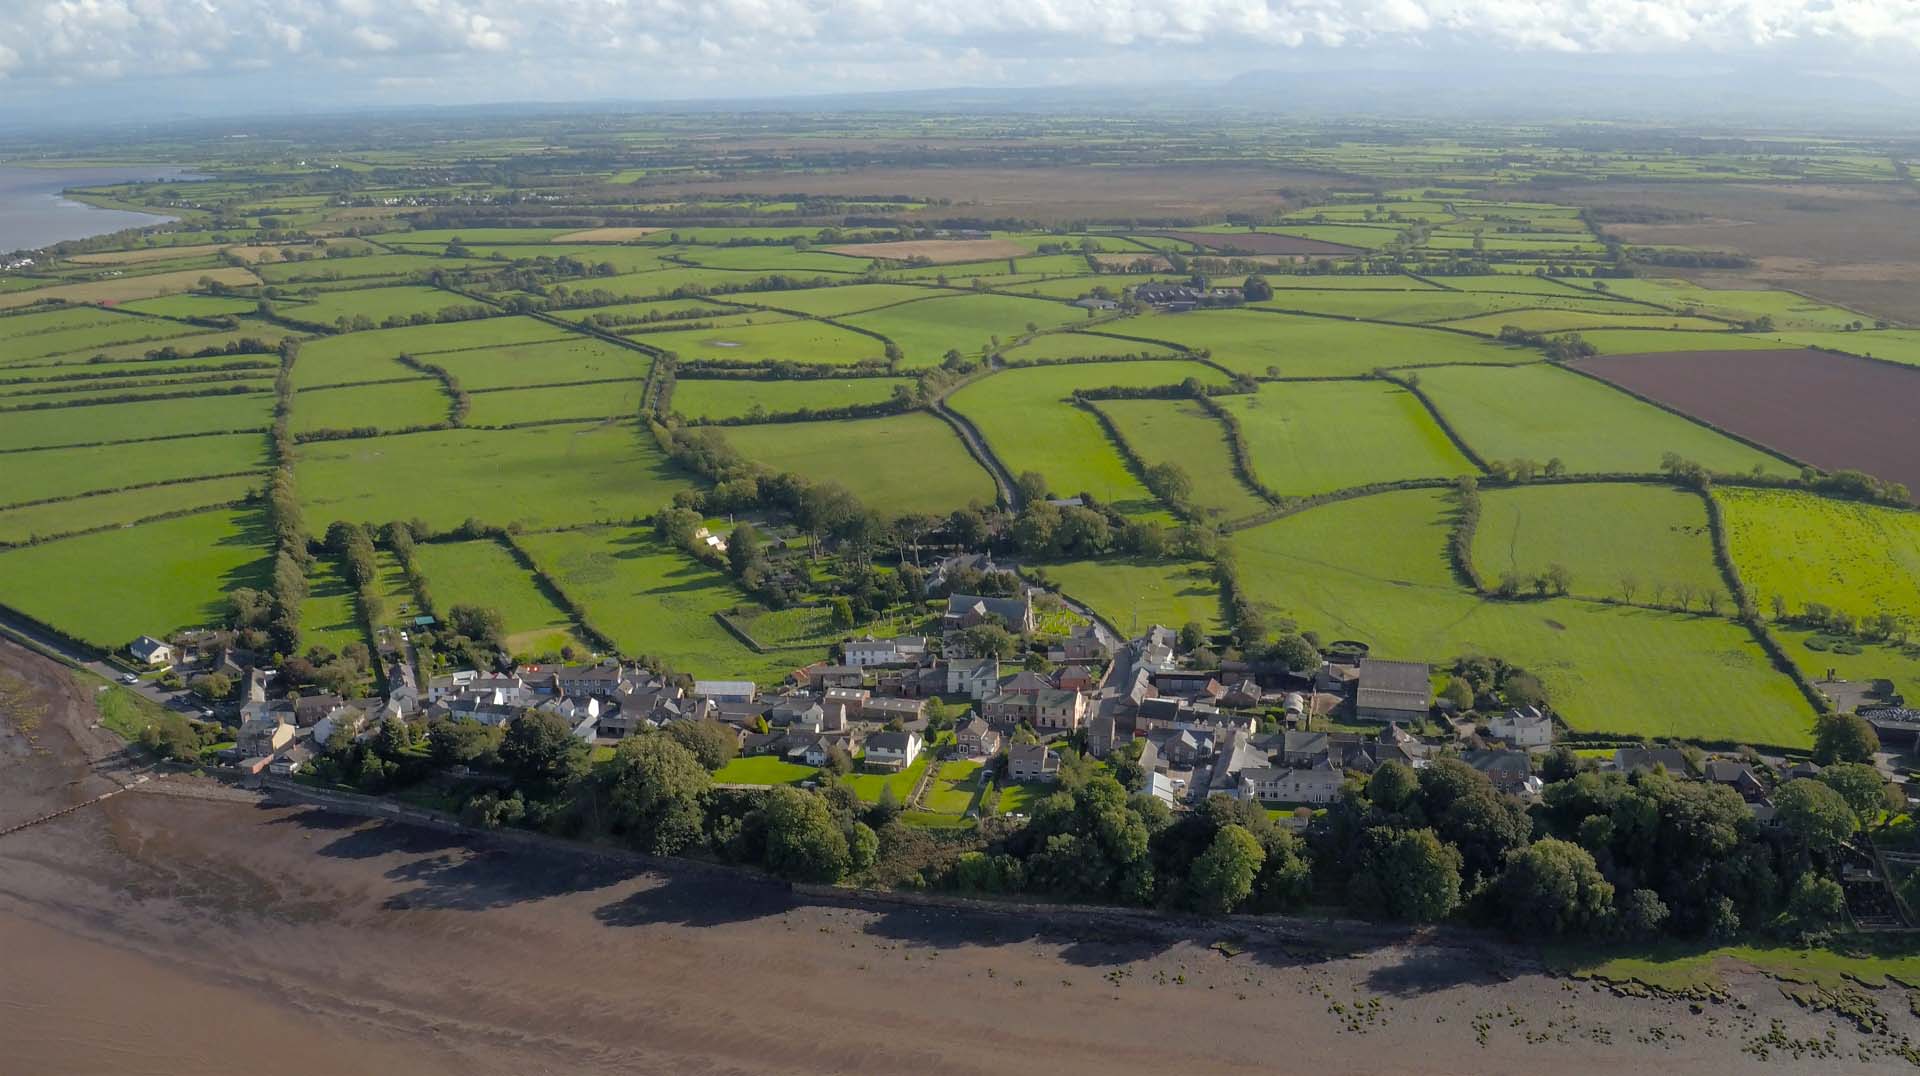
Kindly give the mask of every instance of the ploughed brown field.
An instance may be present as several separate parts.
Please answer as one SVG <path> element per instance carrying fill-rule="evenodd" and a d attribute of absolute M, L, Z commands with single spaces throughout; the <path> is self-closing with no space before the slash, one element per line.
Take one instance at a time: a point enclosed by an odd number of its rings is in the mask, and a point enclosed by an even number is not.
<path fill-rule="evenodd" d="M 1629 391 L 1823 469 L 1855 469 L 1920 490 L 1920 371 L 1870 360 L 1805 349 L 1713 351 L 1605 356 L 1578 361 L 1578 368 Z"/>
<path fill-rule="evenodd" d="M 1244 252 L 1260 255 L 1286 255 L 1335 256 L 1360 253 L 1360 248 L 1297 236 L 1250 232 L 1217 233 L 1185 231 L 1166 231 L 1157 234 L 1202 246 L 1220 252 Z"/>

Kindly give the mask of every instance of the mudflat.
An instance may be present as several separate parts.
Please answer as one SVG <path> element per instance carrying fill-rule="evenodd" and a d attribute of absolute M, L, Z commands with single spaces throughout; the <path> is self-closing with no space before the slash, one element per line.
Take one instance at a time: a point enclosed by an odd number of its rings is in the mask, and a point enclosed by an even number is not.
<path fill-rule="evenodd" d="M 1012 913 L 809 900 L 773 883 L 694 870 L 647 871 L 560 849 L 545 854 L 304 807 L 271 807 L 198 779 L 167 777 L 0 839 L 0 1058 L 33 1074 L 214 1073 L 266 1065 L 279 1073 L 974 1073 L 1291 1072 L 1392 1074 L 1581 1072 L 1886 1071 L 1886 1056 L 1758 1060 L 1742 1047 L 1777 1019 L 1793 1038 L 1824 1037 L 1831 1021 L 1785 1001 L 1771 980 L 1732 978 L 1733 999 L 1693 1015 L 1685 1002 L 1623 997 L 1545 974 L 1525 951 L 1465 930 L 1408 931 L 1289 920 L 1279 932 L 1241 937 L 1220 924 L 1065 916 L 1052 921 Z M 0 642 L 0 671 L 26 681 L 36 702 L 31 720 L 0 720 L 0 829 L 107 791 L 125 760 L 91 722 L 91 701 L 65 670 Z"/>

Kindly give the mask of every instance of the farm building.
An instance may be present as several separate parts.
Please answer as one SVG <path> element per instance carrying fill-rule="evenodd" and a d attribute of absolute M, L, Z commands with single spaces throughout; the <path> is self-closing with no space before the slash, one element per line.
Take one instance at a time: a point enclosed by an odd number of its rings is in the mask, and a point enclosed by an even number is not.
<path fill-rule="evenodd" d="M 1367 658 L 1360 661 L 1354 700 L 1355 717 L 1361 720 L 1388 722 L 1407 722 L 1424 718 L 1431 706 L 1431 690 L 1429 666 L 1424 663 Z"/>

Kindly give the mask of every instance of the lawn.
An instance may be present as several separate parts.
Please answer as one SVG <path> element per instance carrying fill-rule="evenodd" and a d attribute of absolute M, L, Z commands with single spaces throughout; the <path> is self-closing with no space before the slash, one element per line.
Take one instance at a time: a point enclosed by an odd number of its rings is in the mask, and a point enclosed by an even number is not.
<path fill-rule="evenodd" d="M 1307 496 L 1376 483 L 1473 473 L 1473 468 L 1414 395 L 1384 381 L 1267 383 L 1254 394 L 1219 397 L 1217 402 L 1237 417 L 1258 480 L 1282 494 Z"/>
<path fill-rule="evenodd" d="M 174 439 L 166 443 L 165 452 L 155 452 L 152 445 L 104 445 L 50 449 L 13 454 L 0 461 L 0 504 L 12 504 L 156 482 L 264 469 L 269 465 L 267 439 L 264 432 Z"/>
<path fill-rule="evenodd" d="M 492 540 L 422 543 L 415 547 L 415 562 L 433 596 L 436 613 L 444 618 L 455 605 L 473 605 L 497 610 L 503 617 L 511 651 L 517 656 L 556 653 L 567 645 L 578 645 L 570 616 L 554 602 L 502 543 Z"/>
<path fill-rule="evenodd" d="M 302 445 L 296 468 L 296 484 L 310 528 L 318 532 L 335 519 L 377 523 L 419 518 L 436 530 L 450 530 L 471 516 L 502 527 L 516 522 L 528 528 L 639 518 L 650 514 L 692 483 L 668 463 L 648 434 L 633 425 L 567 424 L 499 431 L 460 429 Z"/>
<path fill-rule="evenodd" d="M 1442 491 L 1397 491 L 1326 505 L 1235 535 L 1241 578 L 1253 600 L 1273 618 L 1288 616 L 1327 639 L 1355 639 L 1371 644 L 1374 656 L 1444 663 L 1459 655 L 1482 654 L 1513 660 L 1541 677 L 1562 717 L 1574 730 L 1804 747 L 1809 742 L 1812 712 L 1788 678 L 1772 669 L 1745 629 L 1727 619 L 1597 604 L 1574 599 L 1504 602 L 1479 599 L 1455 581 L 1446 554 L 1452 498 Z"/>
<path fill-rule="evenodd" d="M 266 484 L 263 475 L 256 474 L 160 485 L 0 511 L 0 543 L 24 543 L 34 539 L 129 523 L 169 513 L 209 508 L 243 500 Z"/>
<path fill-rule="evenodd" d="M 503 426 L 516 423 L 568 419 L 628 418 L 636 421 L 645 385 L 640 379 L 616 382 L 498 390 L 472 393 L 467 424 L 475 426 Z"/>
<path fill-rule="evenodd" d="M 1860 618 L 1881 612 L 1920 617 L 1920 514 L 1858 503 L 1825 499 L 1807 493 L 1726 488 L 1715 492 L 1722 504 L 1731 555 L 1755 601 L 1767 610 L 1776 594 L 1798 615 L 1808 603 L 1818 603 Z"/>
<path fill-rule="evenodd" d="M 841 778 L 842 783 L 853 790 L 861 802 L 878 803 L 884 789 L 892 788 L 897 804 L 905 807 L 917 783 L 932 761 L 931 751 L 923 751 L 913 763 L 901 772 L 894 774 L 868 773 L 860 772 L 860 762 L 856 759 L 855 772 Z"/>
<path fill-rule="evenodd" d="M 942 762 L 923 799 L 923 805 L 929 812 L 956 815 L 965 814 L 975 806 L 980 793 L 989 776 L 981 760 L 966 759 Z"/>
<path fill-rule="evenodd" d="M 350 643 L 366 641 L 366 636 L 360 625 L 355 590 L 332 556 L 322 555 L 315 558 L 309 577 L 309 596 L 301 607 L 302 646 L 323 646 L 336 652 Z"/>
<path fill-rule="evenodd" d="M 1664 486 L 1607 483 L 1491 489 L 1482 492 L 1482 516 L 1476 531 L 1472 556 L 1490 586 L 1509 570 L 1529 580 L 1556 563 L 1569 569 L 1572 594 L 1589 598 L 1619 598 L 1649 605 L 1675 600 L 1677 587 L 1693 587 L 1701 609 L 1710 590 L 1726 610 L 1732 602 L 1714 559 L 1705 506 L 1696 494 Z M 1633 581 L 1637 593 L 1628 599 L 1625 581 Z"/>
<path fill-rule="evenodd" d="M 624 378 L 646 379 L 652 365 L 652 357 L 642 352 L 587 336 L 573 336 L 563 339 L 490 348 L 460 350 L 436 354 L 425 360 L 446 370 L 470 393 L 492 389 Z"/>
<path fill-rule="evenodd" d="M 1443 367 L 1420 371 L 1420 387 L 1468 445 L 1490 460 L 1522 458 L 1542 463 L 1559 457 L 1570 472 L 1657 472 L 1663 455 L 1669 451 L 1723 473 L 1749 473 L 1757 464 L 1776 474 L 1797 474 L 1798 468 L 1688 420 L 1647 404 L 1592 379 L 1547 364 L 1522 367 Z"/>
<path fill-rule="evenodd" d="M 727 427 L 724 436 L 742 455 L 779 471 L 792 471 L 816 481 L 840 482 L 867 506 L 887 517 L 913 512 L 945 513 L 972 503 L 993 504 L 997 494 L 990 475 L 969 455 L 959 437 L 941 420 L 921 411 L 880 418 L 825 422 L 799 422 Z"/>
<path fill-rule="evenodd" d="M 173 630 L 215 623 L 225 612 L 225 592 L 238 587 L 263 587 L 268 583 L 272 540 L 261 512 L 218 510 L 71 538 L 0 553 L 0 602 L 92 643 L 109 648 L 123 646 L 141 633 L 162 636 Z"/>
<path fill-rule="evenodd" d="M 1225 381 L 1217 370 L 1189 361 L 1160 360 L 1143 362 L 1092 363 L 1001 371 L 964 387 L 948 398 L 952 408 L 972 421 L 1003 464 L 1014 476 L 1026 471 L 1041 472 L 1053 492 L 1068 496 L 1086 493 L 1131 512 L 1158 512 L 1160 505 L 1130 471 L 1094 416 L 1064 400 L 1077 387 L 1147 387 L 1178 384 L 1191 376 L 1211 385 Z"/>
<path fill-rule="evenodd" d="M 293 401 L 291 426 L 296 435 L 320 430 L 348 430 L 366 428 L 386 431 L 440 424 L 448 421 L 452 402 L 439 379 L 425 378 L 386 384 L 344 387 L 310 388 L 297 392 Z"/>
<path fill-rule="evenodd" d="M 74 406 L 0 414 L 0 450 L 55 447 L 106 441 L 122 441 L 268 428 L 274 399 L 268 392 L 151 401 Z"/>
<path fill-rule="evenodd" d="M 1212 628 L 1218 624 L 1221 611 L 1219 590 L 1208 562 L 1151 561 L 1133 558 L 1106 559 L 1051 563 L 1043 565 L 1049 579 L 1066 595 L 1090 607 L 1128 637 L 1134 637 L 1155 624 L 1176 628 L 1193 621 Z"/>
<path fill-rule="evenodd" d="M 529 318 L 510 317 L 350 333 L 308 341 L 302 345 L 294 370 L 295 386 L 302 388 L 413 376 L 415 372 L 393 361 L 399 353 L 423 357 L 443 352 L 573 338 L 571 331 Z"/>
<path fill-rule="evenodd" d="M 912 388 L 912 379 L 878 377 L 793 380 L 780 381 L 752 379 L 680 379 L 675 382 L 671 403 L 672 411 L 690 419 L 740 418 L 756 414 L 782 414 L 808 409 L 821 410 L 886 402 L 899 387 Z"/>
<path fill-rule="evenodd" d="M 770 683 L 801 662 L 754 652 L 718 623 L 713 614 L 743 605 L 756 609 L 725 575 L 657 542 L 650 532 L 623 527 L 523 534 L 515 540 L 573 601 L 580 603 L 593 627 L 609 635 L 626 655 L 656 657 L 675 671 L 706 678 L 745 678 Z"/>
<path fill-rule="evenodd" d="M 820 772 L 814 768 L 789 762 L 773 756 L 736 757 L 710 776 L 714 784 L 792 785 L 817 778 Z"/>
<path fill-rule="evenodd" d="M 826 322 L 804 319 L 790 319 L 720 328 L 649 332 L 635 338 L 649 346 L 674 352 L 681 360 L 736 364 L 752 364 L 778 361 L 843 365 L 884 360 L 884 344 L 879 340 Z"/>
<path fill-rule="evenodd" d="M 1255 514 L 1269 505 L 1237 478 L 1226 428 L 1214 415 L 1192 400 L 1113 400 L 1096 403 L 1119 431 L 1122 438 L 1147 467 L 1170 463 L 1181 468 L 1191 481 L 1193 502 L 1213 518 L 1235 519 Z"/>
<path fill-rule="evenodd" d="M 847 323 L 881 334 L 898 345 L 904 355 L 900 367 L 910 369 L 937 366 L 949 349 L 976 358 L 997 338 L 1004 345 L 1027 333 L 1029 324 L 1044 329 L 1085 321 L 1086 311 L 1061 302 L 1001 295 L 956 295 L 929 299 L 840 319 Z"/>
<path fill-rule="evenodd" d="M 1357 376 L 1379 367 L 1402 367 L 1449 363 L 1504 364 L 1530 362 L 1540 357 L 1536 351 L 1438 330 L 1240 309 L 1152 315 L 1120 322 L 1127 334 L 1170 341 L 1195 349 L 1209 349 L 1213 361 L 1235 371 L 1263 377 L 1273 367 L 1283 377 Z"/>
<path fill-rule="evenodd" d="M 1034 804 L 1060 790 L 1056 784 L 1035 782 L 1005 784 L 1000 790 L 997 808 L 999 814 L 1031 814 Z"/>

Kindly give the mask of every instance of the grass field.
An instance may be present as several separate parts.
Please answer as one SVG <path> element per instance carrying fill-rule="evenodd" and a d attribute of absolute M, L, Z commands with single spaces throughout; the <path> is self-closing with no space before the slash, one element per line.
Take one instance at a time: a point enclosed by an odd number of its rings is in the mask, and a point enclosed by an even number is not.
<path fill-rule="evenodd" d="M 652 366 L 652 357 L 638 351 L 589 337 L 576 336 L 546 342 L 444 352 L 424 360 L 447 370 L 469 393 L 499 388 L 591 381 L 627 377 L 645 380 Z"/>
<path fill-rule="evenodd" d="M 1920 617 L 1920 514 L 1792 492 L 1725 488 L 1715 492 L 1722 503 L 1730 550 L 1742 577 L 1756 601 L 1766 610 L 1775 594 L 1783 598 L 1796 615 L 1811 601 L 1860 617 L 1882 612 Z"/>
<path fill-rule="evenodd" d="M 891 788 L 898 803 L 903 806 L 907 803 L 920 778 L 932 762 L 932 752 L 924 751 L 909 767 L 896 774 L 863 773 L 856 759 L 856 771 L 841 778 L 841 782 L 852 790 L 861 801 L 869 803 L 879 802 L 884 789 Z"/>
<path fill-rule="evenodd" d="M 1236 477 L 1227 431 L 1220 421 L 1192 400 L 1110 400 L 1095 405 L 1109 417 L 1124 439 L 1147 466 L 1171 463 L 1181 467 L 1191 481 L 1193 502 L 1213 517 L 1232 519 L 1252 515 L 1269 506 Z"/>
<path fill-rule="evenodd" d="M 296 484 L 311 528 L 323 531 L 322 521 L 346 520 L 379 523 L 420 518 L 436 529 L 452 529 L 471 516 L 502 526 L 517 522 L 530 528 L 648 516 L 691 481 L 669 465 L 646 432 L 627 425 L 567 424 L 498 431 L 460 429 L 303 445 L 296 466 Z"/>
<path fill-rule="evenodd" d="M 1442 322 L 1484 316 L 1491 318 L 1526 307 L 1564 308 L 1572 317 L 1604 314 L 1653 313 L 1646 308 L 1562 289 L 1556 294 L 1519 295 L 1482 291 L 1446 291 L 1310 290 L 1277 288 L 1273 299 L 1259 302 L 1258 307 L 1280 310 L 1292 310 L 1414 324 Z"/>
<path fill-rule="evenodd" d="M 707 317 L 738 312 L 739 308 L 719 305 L 702 300 L 689 298 L 652 301 L 556 310 L 551 312 L 552 316 L 570 322 L 581 323 L 600 316 L 616 318 L 643 318 L 658 314 L 660 321 L 635 323 L 668 328 L 678 319 L 667 319 L 670 314 L 693 313 L 701 316 L 687 319 L 691 321 L 703 320 Z M 616 328 L 631 328 L 631 325 L 620 325 Z"/>
<path fill-rule="evenodd" d="M 1085 493 L 1133 512 L 1157 512 L 1159 504 L 1131 472 L 1094 417 L 1064 400 L 1077 387 L 1146 387 L 1178 384 L 1191 376 L 1213 385 L 1225 380 L 1216 370 L 1191 361 L 1160 360 L 1144 362 L 1079 364 L 1002 371 L 961 388 L 948 399 L 951 407 L 974 423 L 1002 463 L 1015 475 L 1031 470 L 1044 474 L 1052 491 L 1068 496 Z"/>
<path fill-rule="evenodd" d="M 294 370 L 294 386 L 302 388 L 411 376 L 414 372 L 393 361 L 395 356 L 405 353 L 420 357 L 448 351 L 571 338 L 571 331 L 528 318 L 512 317 L 351 333 L 309 341 L 302 345 Z"/>
<path fill-rule="evenodd" d="M 0 415 L 0 450 L 67 446 L 103 441 L 135 440 L 189 434 L 268 428 L 273 401 L 271 394 L 256 393 L 127 403 L 88 405 L 16 412 Z"/>
<path fill-rule="evenodd" d="M 472 393 L 467 423 L 474 426 L 503 426 L 515 423 L 567 419 L 637 419 L 645 382 L 638 380 L 616 382 L 510 389 Z"/>
<path fill-rule="evenodd" d="M 1667 352 L 1780 349 L 1792 346 L 1772 335 L 1764 336 L 1724 332 L 1710 333 L 1682 331 L 1619 329 L 1601 329 L 1580 332 L 1580 336 L 1602 355 L 1667 353 Z"/>
<path fill-rule="evenodd" d="M 778 414 L 808 409 L 822 410 L 883 402 L 891 398 L 897 387 L 912 387 L 913 382 L 906 378 L 840 378 L 787 381 L 736 379 L 677 379 L 670 404 L 673 411 L 691 419 L 739 418 L 755 413 Z"/>
<path fill-rule="evenodd" d="M 1191 621 L 1213 628 L 1219 624 L 1221 609 L 1219 590 L 1209 563 L 1114 558 L 1095 561 L 1056 562 L 1044 565 L 1048 577 L 1063 593 L 1091 608 L 1129 638 L 1156 624 L 1177 628 Z"/>
<path fill-rule="evenodd" d="M 1218 402 L 1237 417 L 1258 480 L 1279 493 L 1306 496 L 1375 483 L 1471 473 L 1473 468 L 1414 395 L 1384 381 L 1267 383 L 1256 394 L 1219 397 Z"/>
<path fill-rule="evenodd" d="M 415 548 L 415 561 L 433 595 L 437 614 L 443 617 L 455 605 L 471 605 L 498 610 L 504 619 L 510 648 L 516 656 L 556 653 L 569 644 L 589 649 L 574 636 L 571 618 L 540 588 L 532 574 L 522 567 L 506 547 L 493 539 L 461 542 L 423 543 Z"/>
<path fill-rule="evenodd" d="M 1002 360 L 1009 364 L 1087 357 L 1175 357 L 1180 354 L 1176 348 L 1160 344 L 1103 335 L 1092 332 L 1060 332 L 1040 335 L 1025 343 L 1002 352 Z M 1113 332 L 1123 332 L 1127 326 L 1125 322 L 1112 326 Z"/>
<path fill-rule="evenodd" d="M 157 318 L 106 315 L 103 321 L 78 323 L 68 319 L 54 321 L 37 313 L 0 318 L 0 365 L 69 354 L 91 356 L 102 349 L 121 344 L 141 342 L 153 347 L 165 346 L 166 341 L 204 331 L 199 327 Z M 64 328 L 45 328 L 57 325 L 69 325 Z"/>
<path fill-rule="evenodd" d="M 1490 460 L 1524 458 L 1543 463 L 1557 456 L 1571 472 L 1655 472 L 1664 453 L 1673 452 L 1720 472 L 1747 473 L 1757 465 L 1777 474 L 1797 473 L 1797 468 L 1697 424 L 1641 402 L 1591 379 L 1546 364 L 1512 368 L 1444 367 L 1420 371 L 1420 386 L 1468 445 Z"/>
<path fill-rule="evenodd" d="M 1060 790 L 1058 785 L 1038 782 L 1010 783 L 1001 787 L 997 810 L 1000 815 L 1020 814 L 1030 814 L 1037 802 Z"/>
<path fill-rule="evenodd" d="M 1920 367 L 1920 330 L 1893 330 L 1879 331 L 1841 332 L 1794 332 L 1769 334 L 1762 338 L 1779 346 L 1818 347 Z"/>
<path fill-rule="evenodd" d="M 1357 376 L 1379 367 L 1423 366 L 1438 363 L 1522 363 L 1540 358 L 1537 352 L 1455 333 L 1420 328 L 1352 322 L 1251 310 L 1224 310 L 1154 315 L 1124 321 L 1126 334 L 1171 341 L 1196 349 L 1209 349 L 1213 360 L 1234 371 L 1263 377 L 1272 366 L 1284 377 Z"/>
<path fill-rule="evenodd" d="M 683 360 L 746 364 L 777 361 L 847 365 L 884 359 L 884 346 L 880 340 L 817 320 L 791 319 L 758 324 L 710 329 L 695 329 L 647 333 L 637 338 L 649 346 L 672 351 Z"/>
<path fill-rule="evenodd" d="M 477 305 L 465 297 L 434 287 L 406 285 L 400 286 L 330 291 L 298 304 L 283 304 L 280 310 L 282 316 L 303 322 L 328 326 L 344 319 L 349 321 L 365 316 L 378 325 L 392 317 L 408 318 L 418 314 L 432 315 L 448 307 Z"/>
<path fill-rule="evenodd" d="M 1451 506 L 1449 495 L 1435 490 L 1388 493 L 1326 505 L 1235 535 L 1242 579 L 1253 599 L 1273 616 L 1289 616 L 1325 637 L 1370 642 L 1374 656 L 1443 663 L 1465 654 L 1499 655 L 1541 676 L 1561 717 L 1575 730 L 1803 747 L 1809 742 L 1812 712 L 1788 678 L 1772 669 L 1745 629 L 1727 619 L 1597 604 L 1571 599 L 1512 602 L 1481 600 L 1456 583 L 1445 553 Z"/>
<path fill-rule="evenodd" d="M 583 606 L 591 625 L 611 636 L 625 654 L 658 658 L 676 671 L 707 678 L 748 678 L 770 683 L 797 663 L 753 652 L 716 621 L 714 614 L 749 602 L 726 576 L 658 543 L 650 533 L 625 527 L 593 529 L 520 535 L 515 540 L 570 598 Z"/>
<path fill-rule="evenodd" d="M 269 579 L 272 540 L 261 512 L 223 510 L 185 516 L 129 528 L 112 530 L 0 553 L 0 602 L 102 647 L 121 647 L 142 633 L 163 636 L 175 629 L 213 624 L 224 612 L 224 593 L 237 587 L 263 587 Z"/>
<path fill-rule="evenodd" d="M 13 543 L 129 523 L 173 512 L 209 508 L 242 500 L 265 484 L 262 474 L 168 484 L 0 511 L 0 542 Z"/>
<path fill-rule="evenodd" d="M 326 429 L 348 429 L 367 428 L 391 430 L 439 424 L 448 421 L 451 400 L 438 379 L 418 379 L 387 384 L 302 390 L 297 393 L 293 403 L 291 428 L 297 434 Z"/>
<path fill-rule="evenodd" d="M 47 299 L 59 299 L 71 303 L 122 302 L 190 291 L 197 287 L 201 279 L 209 277 L 219 282 L 236 286 L 254 285 L 260 282 L 250 270 L 237 267 L 221 267 L 184 270 L 144 275 L 112 277 L 100 280 L 56 285 L 25 291 L 0 293 L 0 309 L 26 306 Z"/>
<path fill-rule="evenodd" d="M 1556 563 L 1569 569 L 1572 593 L 1582 597 L 1627 600 L 1625 580 L 1637 583 L 1632 601 L 1651 605 L 1673 600 L 1678 586 L 1692 587 L 1696 593 L 1694 608 L 1704 608 L 1705 594 L 1713 592 L 1725 611 L 1732 603 L 1714 560 L 1705 507 L 1696 494 L 1662 486 L 1622 484 L 1586 484 L 1485 490 L 1482 494 L 1482 516 L 1476 531 L 1473 555 L 1477 567 L 1491 586 L 1510 570 L 1529 580 Z"/>
<path fill-rule="evenodd" d="M 885 336 L 899 346 L 904 356 L 900 367 L 910 369 L 937 366 L 949 349 L 977 358 L 997 337 L 1004 345 L 1027 333 L 1029 324 L 1045 329 L 1085 321 L 1085 311 L 1063 303 L 1000 295 L 958 295 L 924 300 L 840 319 L 845 322 Z"/>
<path fill-rule="evenodd" d="M 348 644 L 367 641 L 360 624 L 354 588 L 332 557 L 323 555 L 315 559 L 309 578 L 309 596 L 301 607 L 301 633 L 303 646 L 322 646 L 337 651 Z"/>
<path fill-rule="evenodd" d="M 969 455 L 957 435 L 941 420 L 921 411 L 886 417 L 829 422 L 803 422 L 727 427 L 724 436 L 742 455 L 779 471 L 793 471 L 814 479 L 839 482 L 868 506 L 886 517 L 911 512 L 943 513 L 970 503 L 993 504 L 997 495 L 991 476 Z"/>
<path fill-rule="evenodd" d="M 792 311 L 822 317 L 833 317 L 941 295 L 942 291 L 936 288 L 895 284 L 856 284 L 822 288 L 728 294 L 725 301 Z"/>
<path fill-rule="evenodd" d="M 982 760 L 965 759 L 942 762 L 923 799 L 923 806 L 933 813 L 961 815 L 973 808 L 987 777 Z"/>
<path fill-rule="evenodd" d="M 1495 337 L 1508 327 L 1541 333 L 1582 332 L 1595 329 L 1675 332 L 1692 331 L 1728 334 L 1730 327 L 1723 323 L 1702 318 L 1652 312 L 1623 305 L 1620 312 L 1594 312 L 1590 310 L 1524 309 L 1438 323 L 1448 327 Z"/>
<path fill-rule="evenodd" d="M 1704 315 L 1739 322 L 1770 318 L 1777 330 L 1811 330 L 1842 329 L 1862 320 L 1862 315 L 1787 291 L 1711 289 L 1684 280 L 1665 278 L 1635 278 L 1602 282 L 1610 294 L 1653 303 L 1678 311 L 1695 310 Z M 1865 318 L 1865 324 L 1873 325 L 1873 318 Z"/>
<path fill-rule="evenodd" d="M 811 767 L 793 763 L 771 756 L 736 757 L 712 774 L 712 782 L 719 784 L 791 785 L 818 778 L 819 771 Z"/>

